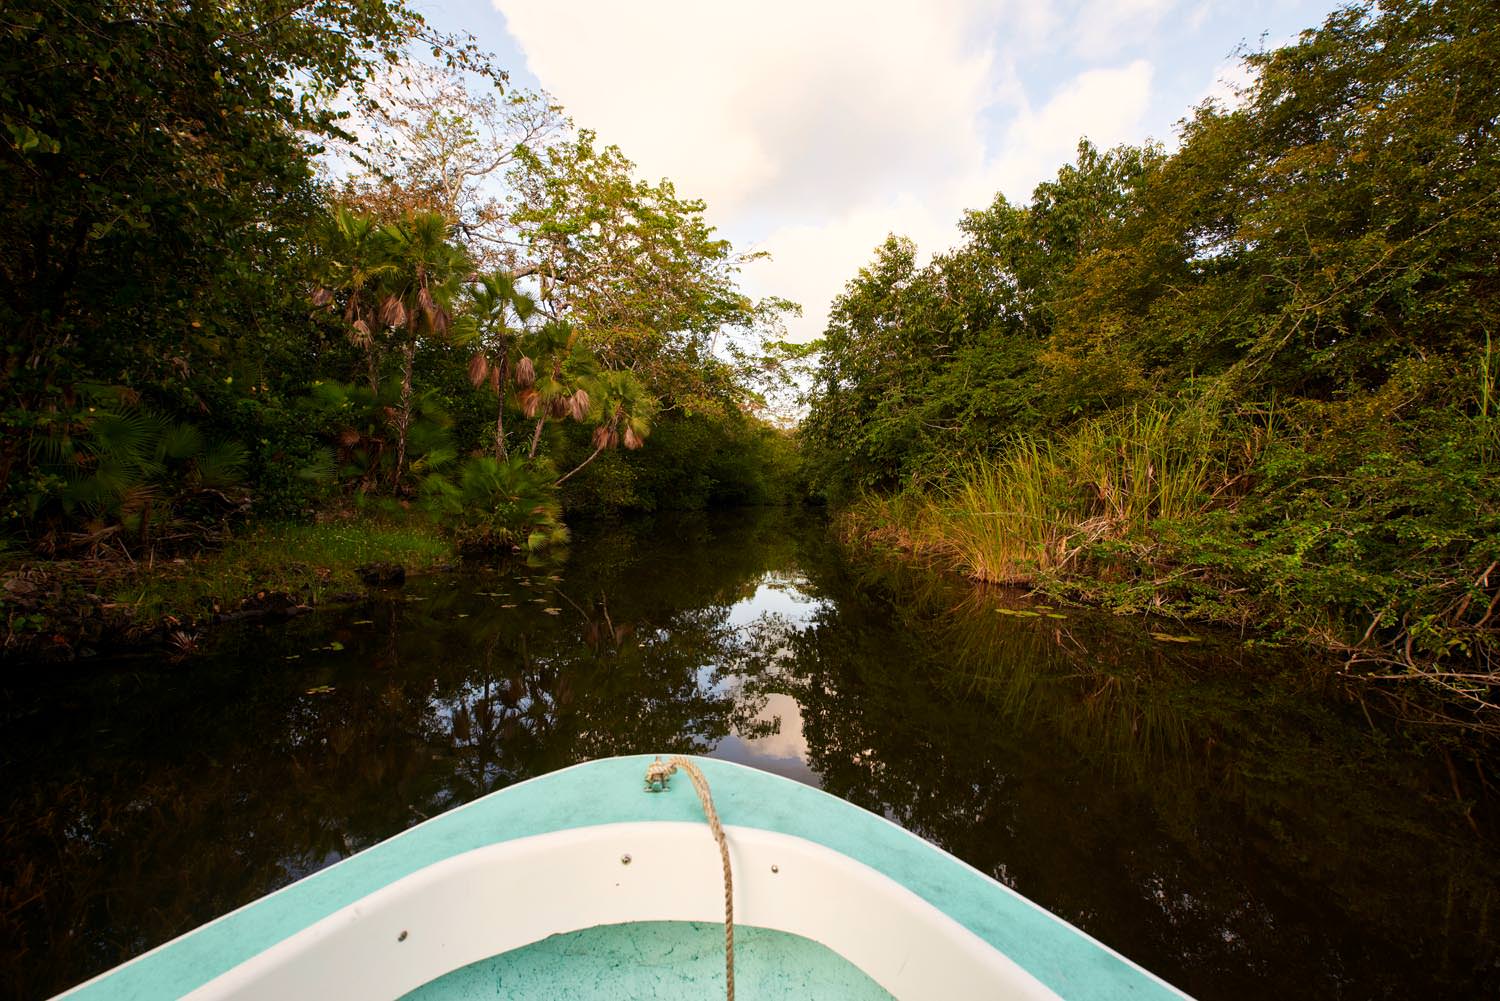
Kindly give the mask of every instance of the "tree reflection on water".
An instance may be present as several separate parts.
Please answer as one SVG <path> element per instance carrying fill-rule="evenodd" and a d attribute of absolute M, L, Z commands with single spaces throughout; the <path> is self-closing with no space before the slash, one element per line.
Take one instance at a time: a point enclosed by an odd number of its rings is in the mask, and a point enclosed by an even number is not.
<path fill-rule="evenodd" d="M 1402 736 L 1316 687 L 1310 671 L 1286 658 L 1252 659 L 1230 640 L 1177 645 L 1152 640 L 1143 624 L 1033 605 L 840 553 L 817 521 L 763 512 L 592 529 L 560 566 L 479 569 L 418 581 L 349 612 L 225 634 L 213 655 L 182 665 L 118 661 L 87 676 L 6 692 L 1 836 L 10 865 L 0 881 L 0 963 L 8 996 L 42 997 L 440 811 L 516 781 L 593 757 L 649 751 L 706 751 L 794 774 L 905 825 L 1014 887 L 1189 991 L 1205 997 L 1484 995 L 1498 973 L 1489 924 L 1497 899 L 1495 833 L 1475 771 L 1458 751 L 1417 753 Z"/>

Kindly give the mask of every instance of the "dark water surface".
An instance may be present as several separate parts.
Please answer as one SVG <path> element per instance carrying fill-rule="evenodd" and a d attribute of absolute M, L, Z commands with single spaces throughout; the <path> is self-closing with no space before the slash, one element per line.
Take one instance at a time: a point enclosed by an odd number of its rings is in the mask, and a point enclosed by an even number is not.
<path fill-rule="evenodd" d="M 1231 641 L 1178 644 L 1151 639 L 1147 623 L 1040 607 L 842 554 L 818 521 L 774 511 L 584 529 L 565 564 L 426 577 L 354 610 L 220 632 L 209 655 L 176 665 L 157 657 L 6 682 L 0 693 L 0 988 L 7 997 L 41 998 L 439 812 L 510 783 L 594 756 L 693 749 L 787 774 L 892 817 L 1203 999 L 1500 997 L 1500 841 L 1482 775 L 1461 753 L 1418 753 L 1389 726 L 1316 690 L 1286 658 L 1251 656 Z"/>

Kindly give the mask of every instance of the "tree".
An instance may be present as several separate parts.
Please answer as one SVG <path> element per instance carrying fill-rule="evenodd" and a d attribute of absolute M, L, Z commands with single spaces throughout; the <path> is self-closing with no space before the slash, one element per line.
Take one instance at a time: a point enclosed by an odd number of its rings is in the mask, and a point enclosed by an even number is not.
<path fill-rule="evenodd" d="M 497 397 L 494 449 L 495 458 L 500 461 L 509 457 L 504 424 L 504 413 L 513 373 L 520 358 L 518 340 L 535 309 L 535 303 L 530 297 L 517 290 L 513 276 L 502 271 L 483 276 L 469 288 L 464 321 L 474 325 L 473 337 L 476 343 L 469 365 L 470 381 L 476 388 L 488 384 Z M 519 325 L 514 329 L 507 324 L 510 313 L 515 315 Z"/>
<path fill-rule="evenodd" d="M 0 16 L 0 310 L 7 334 L 0 372 L 0 481 L 7 482 L 41 410 L 66 404 L 73 384 L 87 379 L 141 387 L 184 379 L 229 352 L 244 329 L 295 316 L 296 269 L 305 226 L 318 214 L 311 162 L 316 142 L 338 133 L 341 119 L 331 95 L 349 92 L 358 103 L 373 73 L 418 38 L 473 66 L 473 50 L 427 31 L 421 17 L 397 0 L 340 0 L 310 5 L 251 0 L 226 7 L 155 0 L 15 0 Z"/>
<path fill-rule="evenodd" d="M 434 213 L 413 213 L 396 222 L 378 226 L 373 218 L 336 206 L 326 232 L 330 244 L 323 276 L 336 285 L 316 287 L 311 298 L 315 306 L 340 311 L 351 342 L 365 351 L 371 393 L 378 396 L 382 342 L 393 342 L 401 358 L 401 390 L 393 422 L 397 433 L 395 466 L 392 472 L 392 490 L 400 491 L 406 466 L 407 438 L 411 426 L 415 356 L 421 341 L 446 339 L 454 328 L 453 307 L 472 269 L 465 250 L 449 241 L 446 220 Z M 460 329 L 471 337 L 473 320 Z"/>
<path fill-rule="evenodd" d="M 559 486 L 586 467 L 603 452 L 623 444 L 626 449 L 633 450 L 641 448 L 651 429 L 651 419 L 657 408 L 657 402 L 646 393 L 637 379 L 629 371 L 608 371 L 600 374 L 593 382 L 596 389 L 592 405 L 600 415 L 592 434 L 593 451 L 578 465 L 555 482 L 554 486 Z"/>
<path fill-rule="evenodd" d="M 892 240 L 848 285 L 831 314 L 819 380 L 803 435 L 811 465 L 829 496 L 903 487 L 929 472 L 947 499 L 922 511 L 954 510 L 989 532 L 1028 455 L 1066 454 L 1069 462 L 1044 475 L 1075 513 L 1046 520 L 1083 535 L 1128 479 L 1143 498 L 1169 477 L 1166 459 L 1153 457 L 1129 477 L 1097 475 L 1115 455 L 1146 455 L 1145 440 L 1218 481 L 1172 514 L 1148 502 L 1138 523 L 1115 517 L 1116 536 L 1072 550 L 1086 568 L 1058 585 L 1123 605 L 1299 628 L 1359 662 L 1394 664 L 1393 678 L 1425 672 L 1434 690 L 1492 717 L 1495 703 L 1500 509 L 1493 414 L 1494 330 L 1500 327 L 1500 133 L 1500 20 L 1483 0 L 1399 0 L 1345 6 L 1291 44 L 1246 58 L 1256 77 L 1235 109 L 1204 103 L 1182 126 L 1178 150 L 1096 150 L 1088 144 L 1022 207 L 1002 200 L 964 219 L 965 243 L 921 269 L 910 246 Z M 964 472 L 964 460 L 1000 449 L 1018 462 L 1003 479 Z M 1445 660 L 1468 662 L 1450 672 L 1429 670 Z"/>
<path fill-rule="evenodd" d="M 551 319 L 566 319 L 580 326 L 605 369 L 634 371 L 670 409 L 722 411 L 746 402 L 741 390 L 715 352 L 718 340 L 728 334 L 752 331 L 793 306 L 779 299 L 757 304 L 739 290 L 736 279 L 741 266 L 758 256 L 739 254 L 706 223 L 704 202 L 680 198 L 669 180 L 650 185 L 633 177 L 634 166 L 616 146 L 598 147 L 594 133 L 585 130 L 541 150 L 522 149 L 510 176 L 514 202 L 511 215 L 537 283 L 539 309 Z"/>
<path fill-rule="evenodd" d="M 401 396 L 397 419 L 397 454 L 392 486 L 399 491 L 405 467 L 408 435 L 411 426 L 414 358 L 422 339 L 443 339 L 451 332 L 453 304 L 472 268 L 465 250 L 449 241 L 447 223 L 440 214 L 419 212 L 385 228 L 386 294 L 379 317 L 397 342 L 402 361 Z"/>
<path fill-rule="evenodd" d="M 586 345 L 579 329 L 564 321 L 553 320 L 527 333 L 518 346 L 520 354 L 515 373 L 518 404 L 523 415 L 535 422 L 526 458 L 535 458 L 547 421 L 568 418 L 581 422 L 588 418 L 592 405 L 586 382 L 599 373 L 599 360 Z"/>
<path fill-rule="evenodd" d="M 343 159 L 361 169 L 341 182 L 341 198 L 377 215 L 391 219 L 412 211 L 432 211 L 443 215 L 480 269 L 518 274 L 532 268 L 509 213 L 507 175 L 525 151 L 539 152 L 565 133 L 570 123 L 546 95 L 504 90 L 499 86 L 481 86 L 470 77 L 439 66 L 406 63 L 381 76 L 374 88 L 379 97 L 360 114 L 360 141 L 342 145 Z"/>
<path fill-rule="evenodd" d="M 322 222 L 321 231 L 322 256 L 318 267 L 320 282 L 311 295 L 314 308 L 332 308 L 341 315 L 349 342 L 365 354 L 367 379 L 372 395 L 380 392 L 380 371 L 383 345 L 376 332 L 382 328 L 382 305 L 389 294 L 384 286 L 393 276 L 394 265 L 389 258 L 386 245 L 387 237 L 373 216 L 353 211 L 346 206 L 336 205 Z"/>
<path fill-rule="evenodd" d="M 1500 33 L 1490 5 L 1472 0 L 1403 0 L 1398 3 L 1344 7 L 1292 45 L 1246 57 L 1257 78 L 1235 110 L 1204 104 L 1183 124 L 1181 148 L 1143 176 L 1127 218 L 1058 285 L 1056 361 L 1075 366 L 1111 342 L 1128 354 L 1140 378 L 1170 384 L 1212 376 L 1230 398 L 1256 398 L 1270 391 L 1324 400 L 1381 386 L 1405 359 L 1477 352 L 1500 320 L 1493 270 L 1475 263 L 1500 252 L 1500 163 L 1493 124 L 1500 119 L 1500 95 L 1488 80 L 1500 61 Z"/>

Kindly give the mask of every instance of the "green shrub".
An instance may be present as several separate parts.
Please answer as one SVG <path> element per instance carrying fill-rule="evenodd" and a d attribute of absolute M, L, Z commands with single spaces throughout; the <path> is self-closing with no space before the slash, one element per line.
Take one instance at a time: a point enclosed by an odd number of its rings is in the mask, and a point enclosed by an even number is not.
<path fill-rule="evenodd" d="M 51 416 L 35 426 L 28 475 L 12 488 L 17 518 L 48 548 L 76 545 L 92 549 L 102 545 L 151 546 L 205 540 L 249 507 L 249 492 L 242 487 L 249 453 L 238 441 L 209 438 L 198 426 L 136 404 L 133 394 L 99 387 L 87 397 L 94 404 Z"/>
<path fill-rule="evenodd" d="M 489 549 L 518 547 L 535 550 L 567 543 L 568 530 L 561 520 L 561 510 L 553 483 L 556 476 L 547 464 L 529 462 L 519 456 L 500 461 L 487 456 L 465 460 L 455 482 L 439 474 L 428 475 L 423 482 L 424 503 L 464 549 Z"/>

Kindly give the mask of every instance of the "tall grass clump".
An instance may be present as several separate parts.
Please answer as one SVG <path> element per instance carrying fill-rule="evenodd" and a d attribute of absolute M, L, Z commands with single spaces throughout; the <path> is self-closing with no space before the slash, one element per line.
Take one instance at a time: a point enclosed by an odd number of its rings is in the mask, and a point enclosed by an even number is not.
<path fill-rule="evenodd" d="M 1246 449 L 1230 450 L 1216 413 L 1200 408 L 1178 410 L 1146 408 L 1083 421 L 1058 438 L 1020 437 L 996 454 L 957 466 L 944 485 L 929 496 L 919 515 L 906 515 L 925 548 L 942 552 L 957 569 L 981 581 L 1014 584 L 1031 582 L 1039 574 L 1069 573 L 1100 540 L 1150 539 L 1153 525 L 1162 520 L 1180 520 L 1200 513 L 1236 479 Z"/>

